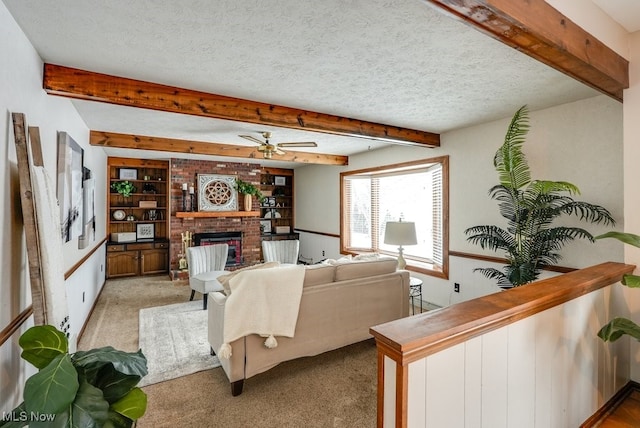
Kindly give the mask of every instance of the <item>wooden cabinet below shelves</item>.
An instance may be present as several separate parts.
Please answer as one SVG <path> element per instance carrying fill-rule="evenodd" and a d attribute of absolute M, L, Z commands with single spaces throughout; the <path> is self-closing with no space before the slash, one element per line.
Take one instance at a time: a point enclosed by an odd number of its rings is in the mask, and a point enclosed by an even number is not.
<path fill-rule="evenodd" d="M 168 241 L 160 241 L 158 242 L 108 243 L 106 256 L 107 262 L 107 278 L 155 274 L 168 272 L 169 268 L 168 251 L 169 253 L 169 245 Z"/>
<path fill-rule="evenodd" d="M 107 184 L 107 220 L 108 236 L 112 241 L 107 244 L 107 278 L 163 273 L 169 270 L 169 238 L 170 210 L 169 165 L 168 161 L 110 157 L 107 160 L 108 171 Z M 111 186 L 121 181 L 129 181 L 135 188 L 131 194 L 126 197 L 114 191 Z M 131 235 L 139 241 L 126 243 L 114 242 L 123 236 L 116 237 L 112 234 L 127 234 L 124 239 L 129 240 Z"/>

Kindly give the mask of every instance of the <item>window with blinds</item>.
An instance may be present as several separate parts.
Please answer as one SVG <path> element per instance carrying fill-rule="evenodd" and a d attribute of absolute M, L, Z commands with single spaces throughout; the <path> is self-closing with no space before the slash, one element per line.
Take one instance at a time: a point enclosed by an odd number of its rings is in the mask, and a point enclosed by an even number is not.
<path fill-rule="evenodd" d="M 446 182 L 448 184 L 448 157 L 438 158 L 342 173 L 341 177 L 342 193 L 342 229 L 341 238 L 343 251 L 352 253 L 365 252 L 377 252 L 398 256 L 398 247 L 384 244 L 385 225 L 389 221 L 410 221 L 415 223 L 418 244 L 403 247 L 404 255 L 409 267 L 446 273 L 446 254 L 448 246 L 445 240 L 448 235 L 445 231 L 448 206 Z"/>

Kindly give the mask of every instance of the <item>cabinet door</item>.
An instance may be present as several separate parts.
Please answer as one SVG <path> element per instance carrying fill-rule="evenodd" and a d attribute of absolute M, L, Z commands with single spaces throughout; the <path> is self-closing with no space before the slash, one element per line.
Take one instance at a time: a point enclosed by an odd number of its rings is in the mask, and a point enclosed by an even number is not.
<path fill-rule="evenodd" d="M 150 250 L 140 250 L 141 258 L 140 263 L 141 271 L 141 275 L 160 273 L 168 272 L 169 267 L 168 264 L 168 249 L 152 249 Z"/>
<path fill-rule="evenodd" d="M 106 257 L 107 261 L 107 278 L 121 277 L 126 276 L 134 276 L 138 274 L 138 259 L 139 251 L 123 251 L 121 252 L 108 252 Z"/>

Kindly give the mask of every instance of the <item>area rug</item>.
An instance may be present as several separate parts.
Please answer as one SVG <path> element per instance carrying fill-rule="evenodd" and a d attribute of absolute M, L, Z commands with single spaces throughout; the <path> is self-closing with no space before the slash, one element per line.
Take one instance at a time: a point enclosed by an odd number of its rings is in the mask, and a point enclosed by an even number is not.
<path fill-rule="evenodd" d="M 157 383 L 220 366 L 217 357 L 210 355 L 210 347 L 207 337 L 207 311 L 202 309 L 202 300 L 149 308 L 139 309 L 139 345 L 147 359 L 148 367 L 148 375 L 141 380 L 139 387 Z"/>

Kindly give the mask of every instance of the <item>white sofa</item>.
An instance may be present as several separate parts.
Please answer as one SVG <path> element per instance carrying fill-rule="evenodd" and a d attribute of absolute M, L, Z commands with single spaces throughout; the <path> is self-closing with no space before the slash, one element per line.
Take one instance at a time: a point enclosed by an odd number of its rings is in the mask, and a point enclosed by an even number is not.
<path fill-rule="evenodd" d="M 397 260 L 388 256 L 373 260 L 367 258 L 344 263 L 311 265 L 305 267 L 304 283 L 294 338 L 277 337 L 278 346 L 271 349 L 264 346 L 265 339 L 255 334 L 245 336 L 230 343 L 233 353 L 229 359 L 220 358 L 221 364 L 231 384 L 232 395 L 239 395 L 242 391 L 244 380 L 270 369 L 282 362 L 305 356 L 312 356 L 370 338 L 369 327 L 401 318 L 409 315 L 409 272 L 404 270 L 396 271 Z M 224 312 L 227 296 L 221 292 L 209 293 L 208 326 L 208 337 L 213 353 L 218 351 L 223 343 Z"/>

